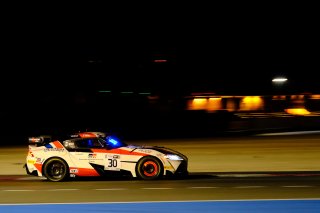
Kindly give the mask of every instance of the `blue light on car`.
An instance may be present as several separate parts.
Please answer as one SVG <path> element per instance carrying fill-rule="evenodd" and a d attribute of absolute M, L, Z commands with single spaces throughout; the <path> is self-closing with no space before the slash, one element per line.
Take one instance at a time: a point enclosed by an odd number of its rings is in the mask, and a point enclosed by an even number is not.
<path fill-rule="evenodd" d="M 114 145 L 117 145 L 119 143 L 116 139 L 112 138 L 109 137 L 108 139 L 108 143 L 109 142 Z"/>

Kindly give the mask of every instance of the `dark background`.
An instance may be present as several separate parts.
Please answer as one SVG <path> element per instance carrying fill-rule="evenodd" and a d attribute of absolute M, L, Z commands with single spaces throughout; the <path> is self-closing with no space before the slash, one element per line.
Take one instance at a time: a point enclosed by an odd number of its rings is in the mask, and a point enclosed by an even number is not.
<path fill-rule="evenodd" d="M 23 138 L 27 135 L 39 133 L 45 130 L 81 129 L 95 127 L 113 129 L 117 132 L 135 126 L 133 132 L 153 131 L 163 127 L 162 132 L 169 131 L 164 127 L 172 115 L 151 112 L 154 117 L 150 117 L 139 100 L 133 102 L 137 103 L 129 113 L 115 105 L 121 105 L 122 98 L 114 98 L 102 101 L 96 98 L 97 90 L 149 92 L 165 98 L 186 96 L 193 92 L 203 92 L 212 91 L 219 94 L 262 95 L 275 93 L 271 80 L 275 76 L 282 75 L 288 78 L 287 90 L 292 93 L 319 92 L 317 73 L 319 69 L 319 39 L 317 16 L 312 5 L 290 4 L 210 4 L 206 5 L 186 3 L 175 5 L 164 2 L 158 2 L 153 5 L 149 4 L 99 5 L 92 4 L 56 5 L 17 5 L 5 7 L 6 12 L 2 20 L 2 32 L 1 85 L 2 97 L 0 109 L 3 131 L 8 131 Z M 177 122 L 173 131 L 185 132 L 185 127 L 179 127 L 183 122 Z M 184 112 L 178 112 L 175 121 L 185 117 Z M 166 63 L 156 63 L 154 59 L 167 59 Z M 209 118 L 199 119 L 199 115 L 191 115 L 202 121 Z M 209 126 L 204 124 L 201 129 Z"/>
<path fill-rule="evenodd" d="M 240 82 L 253 82 L 255 86 L 263 87 L 270 83 L 271 78 L 279 74 L 287 75 L 290 80 L 311 80 L 319 67 L 318 62 L 319 34 L 317 28 L 317 15 L 313 10 L 312 5 L 294 4 L 202 4 L 186 3 L 179 5 L 158 2 L 154 4 L 101 5 L 92 3 L 69 5 L 40 5 L 36 8 L 30 5 L 19 5 L 8 7 L 2 23 L 2 57 L 7 83 L 12 83 L 11 90 L 30 89 L 57 87 L 57 82 L 62 90 L 81 90 L 80 83 L 93 83 L 89 86 L 97 87 L 109 85 L 121 87 L 130 86 L 153 87 L 162 89 L 168 86 L 182 85 L 182 89 L 202 85 L 207 86 L 221 83 L 216 87 L 224 89 Z M 166 65 L 155 64 L 152 60 L 162 58 L 169 60 Z M 22 80 L 19 84 L 14 84 L 18 78 Z"/>

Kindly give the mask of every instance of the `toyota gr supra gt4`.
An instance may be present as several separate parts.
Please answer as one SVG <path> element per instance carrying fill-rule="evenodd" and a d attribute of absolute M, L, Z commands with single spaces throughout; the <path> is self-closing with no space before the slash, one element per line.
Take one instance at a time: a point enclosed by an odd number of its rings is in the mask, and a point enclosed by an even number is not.
<path fill-rule="evenodd" d="M 56 182 L 69 180 L 76 177 L 105 177 L 117 175 L 123 175 L 146 180 L 153 180 L 168 176 L 179 177 L 184 177 L 188 175 L 188 158 L 180 152 L 165 147 L 151 146 L 145 146 L 129 145 L 115 137 L 102 132 L 83 132 L 71 135 L 67 138 L 54 140 L 49 136 L 30 137 L 28 146 L 29 150 L 26 159 L 25 167 L 27 174 L 46 178 L 47 180 Z"/>

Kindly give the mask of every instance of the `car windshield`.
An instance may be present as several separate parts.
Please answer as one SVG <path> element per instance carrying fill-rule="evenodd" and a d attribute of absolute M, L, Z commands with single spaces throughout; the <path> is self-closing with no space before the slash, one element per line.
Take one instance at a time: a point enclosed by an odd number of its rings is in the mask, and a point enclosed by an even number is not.
<path fill-rule="evenodd" d="M 127 144 L 123 142 L 118 138 L 114 136 L 108 136 L 103 139 L 107 142 L 106 143 L 108 148 L 117 148 L 127 146 Z"/>

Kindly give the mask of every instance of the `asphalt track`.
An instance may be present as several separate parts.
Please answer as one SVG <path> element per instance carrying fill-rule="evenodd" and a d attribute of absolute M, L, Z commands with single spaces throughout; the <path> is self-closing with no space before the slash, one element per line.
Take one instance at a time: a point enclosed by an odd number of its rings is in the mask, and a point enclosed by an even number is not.
<path fill-rule="evenodd" d="M 133 144 L 140 144 L 166 146 L 180 151 L 189 157 L 189 171 L 194 174 L 201 173 L 211 173 L 221 177 L 254 176 L 283 175 L 294 174 L 302 176 L 306 176 L 319 175 L 320 138 L 317 134 L 305 135 L 294 134 L 296 135 L 267 135 L 251 137 L 229 138 L 189 139 L 165 140 L 143 141 L 129 141 Z M 300 199 L 280 199 L 220 200 L 198 200 L 147 202 L 131 202 L 73 203 L 65 204 L 67 203 L 18 204 L 10 204 L 0 205 L 0 212 L 27 212 L 36 211 L 55 212 L 59 211 L 66 212 L 72 211 L 83 212 L 161 212 L 165 211 L 172 212 L 193 212 L 197 211 L 206 212 L 286 212 L 290 213 L 301 212 L 319 212 L 320 206 L 319 198 Z M 7 178 L 11 176 L 15 176 L 26 175 L 22 167 L 27 151 L 27 147 L 19 146 L 21 147 L 2 147 L 0 153 L 1 178 Z M 302 190 L 309 194 L 312 189 L 317 196 L 318 186 L 319 185 L 315 184 L 315 187 L 311 188 L 305 185 L 300 185 L 294 192 Z M 291 188 L 281 189 L 279 190 L 288 193 L 292 196 L 292 186 L 283 186 Z M 252 185 L 244 190 L 248 191 L 253 190 L 257 191 L 257 186 Z M 239 188 L 233 187 L 235 192 L 244 187 Z M 217 188 L 213 188 L 209 190 L 217 192 Z M 226 188 L 220 188 L 225 194 Z M 318 183 L 316 178 L 314 183 Z M 265 192 L 264 188 L 260 188 Z"/>
<path fill-rule="evenodd" d="M 159 140 L 127 141 L 127 143 L 141 145 L 153 145 L 164 146 L 178 150 L 188 156 L 189 160 L 189 172 L 196 173 L 210 172 L 221 173 L 255 173 L 290 172 L 320 172 L 320 134 L 306 134 L 300 135 L 294 134 L 292 135 L 277 136 L 267 135 L 246 137 L 228 138 L 211 138 L 189 139 Z M 11 147 L 0 147 L 0 175 L 26 175 L 23 166 L 28 149 L 27 145 L 23 146 Z"/>

